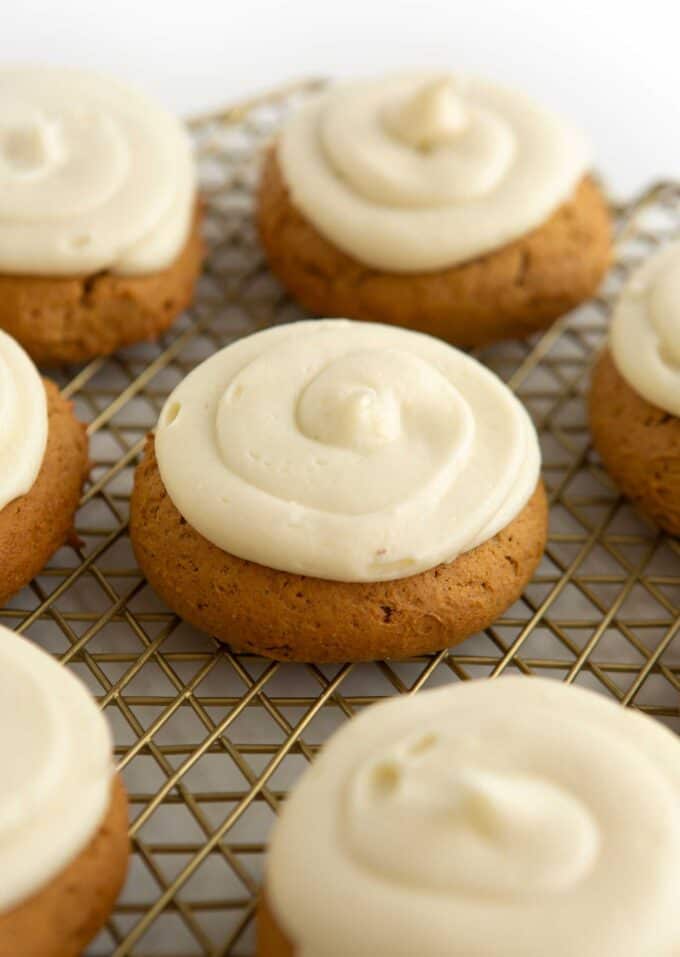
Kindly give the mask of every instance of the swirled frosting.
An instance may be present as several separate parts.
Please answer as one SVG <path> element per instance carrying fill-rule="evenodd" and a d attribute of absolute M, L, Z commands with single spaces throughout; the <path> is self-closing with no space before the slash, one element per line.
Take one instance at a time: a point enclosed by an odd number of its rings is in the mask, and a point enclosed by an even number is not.
<path fill-rule="evenodd" d="M 581 135 L 521 94 L 478 79 L 412 73 L 336 86 L 300 109 L 284 127 L 277 154 L 294 203 L 324 236 L 345 252 L 373 268 L 397 272 L 419 272 L 450 267 L 494 250 L 542 224 L 572 193 L 588 166 L 588 151 Z"/>
<path fill-rule="evenodd" d="M 107 723 L 84 686 L 72 673 L 27 640 L 0 626 L 0 869 L 0 913 L 22 902 L 40 889 L 68 865 L 92 839 L 108 808 L 113 771 L 112 744 Z"/>
<path fill-rule="evenodd" d="M 68 276 L 104 270 L 133 274 L 157 271 L 171 264 L 188 236 L 195 198 L 195 174 L 189 141 L 179 121 L 159 106 L 113 80 L 97 74 L 59 68 L 8 68 L 0 69 L 0 271 L 7 273 Z"/>
<path fill-rule="evenodd" d="M 653 404 L 676 416 L 680 416 L 680 241 L 667 246 L 644 263 L 633 276 L 622 292 L 613 313 L 609 342 L 614 361 L 619 371 L 636 392 Z"/>
<path fill-rule="evenodd" d="M 452 559 L 495 535 L 519 513 L 535 489 L 539 472 L 539 452 L 535 430 L 523 406 L 499 379 L 469 356 L 429 336 L 381 325 L 338 320 L 300 322 L 270 329 L 234 343 L 199 366 L 172 392 L 161 414 L 156 434 L 156 453 L 162 481 L 176 508 L 197 531 L 226 552 L 280 570 L 335 580 L 370 581 L 406 577 Z"/>
<path fill-rule="evenodd" d="M 286 802 L 271 841 L 266 878 L 268 899 L 278 923 L 294 944 L 296 957 L 414 957 L 547 957 L 675 957 L 680 951 L 680 912 L 676 903 L 680 876 L 680 746 L 676 737 L 651 719 L 623 709 L 596 694 L 543 679 L 509 678 L 460 684 L 371 707 L 332 738 Z"/>
<path fill-rule="evenodd" d="M 0 330 L 0 463 L 0 510 L 16 498 L 27 493 L 34 484 L 43 462 L 47 440 L 48 424 L 46 394 L 40 375 L 30 359 L 22 349 L 10 336 Z"/>

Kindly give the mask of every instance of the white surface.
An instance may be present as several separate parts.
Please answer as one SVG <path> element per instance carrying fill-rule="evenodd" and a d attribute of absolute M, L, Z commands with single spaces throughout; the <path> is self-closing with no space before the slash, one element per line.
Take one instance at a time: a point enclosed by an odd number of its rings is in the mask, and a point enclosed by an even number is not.
<path fill-rule="evenodd" d="M 452 0 L 288 0 L 122 0 L 104 5 L 85 0 L 28 0 L 15 4 L 5 0 L 0 37 L 0 59 L 60 62 L 111 70 L 160 95 L 168 104 L 186 113 L 227 102 L 296 75 L 369 73 L 390 66 L 461 67 L 523 86 L 580 123 L 594 140 L 600 167 L 617 193 L 632 192 L 654 177 L 680 174 L 680 124 L 679 120 L 680 60 L 677 55 L 680 6 L 666 0 L 623 3 L 606 0 L 474 0 L 465 4 Z"/>

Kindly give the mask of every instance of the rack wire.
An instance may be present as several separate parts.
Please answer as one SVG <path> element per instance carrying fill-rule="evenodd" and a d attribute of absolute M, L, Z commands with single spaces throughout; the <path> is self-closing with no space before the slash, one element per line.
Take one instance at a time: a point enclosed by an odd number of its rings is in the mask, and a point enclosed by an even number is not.
<path fill-rule="evenodd" d="M 455 681 L 510 672 L 543 675 L 588 686 L 680 729 L 680 544 L 648 524 L 618 494 L 590 448 L 584 401 L 591 361 L 602 339 L 612 299 L 633 266 L 680 230 L 680 184 L 662 182 L 617 208 L 617 261 L 600 295 L 529 343 L 510 343 L 482 350 L 477 354 L 509 383 L 531 411 L 540 433 L 551 504 L 550 538 L 545 558 L 524 595 L 494 626 L 453 650 L 404 662 L 337 666 L 279 664 L 232 652 L 178 620 L 155 596 L 136 567 L 127 536 L 128 503 L 135 463 L 168 393 L 197 363 L 241 335 L 301 316 L 267 271 L 252 222 L 252 195 L 260 156 L 286 111 L 320 84 L 308 80 L 192 122 L 207 213 L 208 263 L 195 305 L 159 344 L 137 346 L 79 369 L 61 369 L 56 378 L 88 426 L 94 465 L 76 522 L 82 545 L 62 549 L 42 575 L 0 612 L 0 621 L 36 640 L 82 677 L 97 696 L 114 729 L 117 759 L 130 793 L 133 857 L 129 880 L 108 926 L 87 953 L 93 957 L 244 957 L 254 952 L 253 918 L 261 880 L 266 837 L 287 790 L 332 731 L 371 702 Z"/>

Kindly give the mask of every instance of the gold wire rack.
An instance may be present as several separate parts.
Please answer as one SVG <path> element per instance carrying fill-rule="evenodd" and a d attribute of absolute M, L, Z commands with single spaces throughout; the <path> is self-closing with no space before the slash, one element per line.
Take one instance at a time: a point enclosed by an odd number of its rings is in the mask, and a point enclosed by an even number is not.
<path fill-rule="evenodd" d="M 652 527 L 621 499 L 590 448 L 584 401 L 590 363 L 604 333 L 611 301 L 631 268 L 659 244 L 680 233 L 680 184 L 660 184 L 617 209 L 617 260 L 601 295 L 530 343 L 510 343 L 482 350 L 479 356 L 508 382 L 530 409 L 540 433 L 551 503 L 551 533 L 544 561 L 523 597 L 494 626 L 454 650 L 403 662 L 322 667 L 272 663 L 249 655 L 237 655 L 178 620 L 149 589 L 134 562 L 127 535 L 128 501 L 136 459 L 168 393 L 198 362 L 241 335 L 301 316 L 267 271 L 252 225 L 252 190 L 262 149 L 291 105 L 319 85 L 310 80 L 192 122 L 207 210 L 208 266 L 194 307 L 159 344 L 135 347 L 77 370 L 60 370 L 59 383 L 88 425 L 94 466 L 82 499 L 77 528 L 82 546 L 63 548 L 45 572 L 0 612 L 0 621 L 38 641 L 87 682 L 114 727 L 117 759 L 130 793 L 133 857 L 129 880 L 109 924 L 88 952 L 91 957 L 244 957 L 254 952 L 253 920 L 263 867 L 266 837 L 285 793 L 331 732 L 363 707 L 385 697 L 504 671 L 544 675 L 589 686 L 680 729 L 680 543 Z"/>

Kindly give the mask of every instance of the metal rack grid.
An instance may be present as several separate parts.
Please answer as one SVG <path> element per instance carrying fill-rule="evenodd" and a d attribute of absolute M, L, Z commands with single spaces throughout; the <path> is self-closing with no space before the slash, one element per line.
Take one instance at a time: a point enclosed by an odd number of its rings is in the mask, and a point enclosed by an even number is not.
<path fill-rule="evenodd" d="M 510 671 L 541 674 L 590 686 L 680 729 L 680 543 L 655 530 L 620 498 L 590 448 L 583 404 L 591 359 L 602 338 L 612 298 L 632 266 L 669 237 L 680 234 L 680 184 L 661 184 L 617 209 L 618 258 L 601 296 L 562 320 L 538 340 L 483 349 L 479 356 L 508 382 L 528 406 L 540 431 L 551 504 L 551 533 L 545 559 L 522 599 L 495 625 L 454 650 L 405 662 L 323 667 L 271 663 L 248 655 L 236 655 L 178 620 L 149 589 L 135 565 L 126 532 L 128 501 L 136 459 L 169 391 L 196 364 L 240 335 L 301 316 L 268 273 L 256 240 L 251 213 L 258 158 L 287 108 L 319 84 L 308 81 L 192 122 L 207 210 L 210 257 L 195 306 L 159 344 L 138 346 L 78 370 L 61 370 L 57 378 L 88 427 L 94 464 L 77 519 L 82 546 L 63 548 L 45 572 L 0 612 L 0 621 L 35 639 L 86 680 L 114 727 L 117 759 L 130 792 L 133 857 L 128 884 L 107 927 L 87 953 L 92 956 L 186 957 L 253 954 L 253 917 L 262 870 L 266 836 L 285 792 L 330 733 L 358 710 L 379 699 L 453 681 Z"/>

